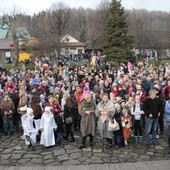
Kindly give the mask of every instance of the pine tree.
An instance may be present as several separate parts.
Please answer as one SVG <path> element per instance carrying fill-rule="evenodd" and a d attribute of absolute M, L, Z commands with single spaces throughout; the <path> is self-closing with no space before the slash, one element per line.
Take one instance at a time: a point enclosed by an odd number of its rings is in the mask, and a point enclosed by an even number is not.
<path fill-rule="evenodd" d="M 126 15 L 125 15 L 123 7 L 121 7 L 121 1 L 116 0 L 112 0 L 112 1 L 110 4 L 109 9 L 106 20 L 105 25 L 103 39 L 104 40 L 103 43 L 104 54 L 106 55 L 106 59 L 112 62 L 117 63 L 132 61 L 133 63 L 134 59 L 134 58 L 132 54 L 133 42 L 133 37 L 128 34 L 128 26 L 126 20 Z"/>
<path fill-rule="evenodd" d="M 86 40 L 87 32 L 85 28 L 82 28 L 80 32 L 80 41 L 82 42 L 86 42 Z"/>

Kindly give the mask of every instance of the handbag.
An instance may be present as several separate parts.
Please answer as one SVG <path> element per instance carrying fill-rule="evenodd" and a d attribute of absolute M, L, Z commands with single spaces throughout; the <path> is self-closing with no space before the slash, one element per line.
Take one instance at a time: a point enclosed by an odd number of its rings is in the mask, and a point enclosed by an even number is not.
<path fill-rule="evenodd" d="M 19 111 L 24 112 L 27 110 L 27 105 L 21 107 L 20 106 Z"/>
<path fill-rule="evenodd" d="M 68 124 L 73 123 L 73 119 L 70 115 L 70 117 L 65 118 L 65 123 Z"/>
<path fill-rule="evenodd" d="M 112 124 L 111 120 L 109 120 L 108 127 L 108 131 L 116 131 L 120 129 L 119 125 L 115 119 L 114 119 Z"/>

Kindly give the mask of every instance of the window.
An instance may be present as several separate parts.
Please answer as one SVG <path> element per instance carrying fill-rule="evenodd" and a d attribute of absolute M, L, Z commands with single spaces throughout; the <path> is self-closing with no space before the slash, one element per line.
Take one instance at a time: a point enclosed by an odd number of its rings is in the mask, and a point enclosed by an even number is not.
<path fill-rule="evenodd" d="M 66 42 L 69 42 L 69 37 L 66 37 Z"/>
<path fill-rule="evenodd" d="M 9 51 L 5 52 L 5 57 L 11 57 L 11 53 L 12 52 Z"/>
<path fill-rule="evenodd" d="M 76 48 L 74 47 L 70 47 L 70 50 L 76 50 Z"/>

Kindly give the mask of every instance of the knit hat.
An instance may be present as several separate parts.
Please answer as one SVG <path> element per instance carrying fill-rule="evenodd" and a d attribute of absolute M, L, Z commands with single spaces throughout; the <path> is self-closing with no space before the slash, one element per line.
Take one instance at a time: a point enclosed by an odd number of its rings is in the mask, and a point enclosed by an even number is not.
<path fill-rule="evenodd" d="M 123 99 L 122 98 L 119 102 L 120 106 L 124 101 L 125 103 L 127 102 Z"/>
<path fill-rule="evenodd" d="M 115 105 L 115 109 L 118 108 L 120 108 L 120 104 L 116 103 Z"/>

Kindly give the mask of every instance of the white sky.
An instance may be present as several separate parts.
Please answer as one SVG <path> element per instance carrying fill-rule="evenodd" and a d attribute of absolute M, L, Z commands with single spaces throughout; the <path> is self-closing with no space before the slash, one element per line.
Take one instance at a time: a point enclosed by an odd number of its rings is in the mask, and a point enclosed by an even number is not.
<path fill-rule="evenodd" d="M 73 7 L 81 7 L 81 6 L 85 8 L 94 8 L 103 0 L 0 0 L 0 15 L 2 15 L 2 11 L 9 11 L 13 9 L 13 5 L 14 6 L 20 9 L 18 10 L 27 14 L 31 15 L 40 11 L 48 9 L 52 3 L 62 2 L 66 4 L 72 8 Z M 138 9 L 157 10 L 170 12 L 170 0 L 122 0 L 122 6 L 126 9 L 134 9 L 132 8 Z"/>

